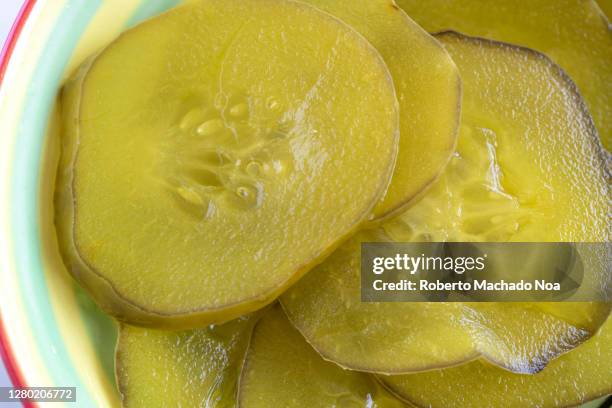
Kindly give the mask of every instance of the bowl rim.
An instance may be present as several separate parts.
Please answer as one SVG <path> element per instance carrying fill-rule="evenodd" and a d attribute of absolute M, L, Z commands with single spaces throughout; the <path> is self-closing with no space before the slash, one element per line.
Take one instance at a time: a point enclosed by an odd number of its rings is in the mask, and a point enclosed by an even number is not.
<path fill-rule="evenodd" d="M 0 291 L 7 295 L 0 300 L 0 359 L 5 365 L 9 384 L 15 388 L 47 384 L 57 386 L 72 385 L 78 388 L 82 406 L 110 406 L 119 400 L 110 387 L 114 382 L 103 367 L 91 366 L 97 352 L 90 347 L 68 347 L 67 339 L 72 338 L 71 318 L 86 323 L 77 299 L 73 299 L 75 308 L 58 314 L 53 294 L 65 296 L 69 288 L 45 273 L 52 262 L 44 257 L 40 234 L 49 221 L 35 205 L 46 191 L 41 180 L 48 158 L 43 154 L 48 134 L 48 120 L 41 121 L 40 117 L 54 114 L 48 107 L 52 85 L 61 83 L 90 48 L 104 45 L 81 40 L 88 34 L 90 39 L 95 35 L 124 30 L 185 0 L 131 0 L 123 2 L 106 2 L 102 0 L 21 0 L 22 4 L 0 54 L 0 116 L 7 119 L 5 137 L 0 138 L 0 143 L 6 144 L 7 172 L 0 173 L 0 187 L 6 196 L 6 206 L 1 203 L 0 221 L 1 263 L 8 269 L 0 271 L 0 282 L 8 284 Z M 87 335 L 91 340 L 97 337 L 87 326 L 79 326 L 78 332 Z M 113 23 L 111 32 L 105 22 L 119 10 L 123 13 Z M 104 381 L 98 381 L 85 370 L 93 368 L 100 374 L 105 374 Z M 34 401 L 24 401 L 18 406 L 35 407 L 44 405 Z M 37 171 L 31 165 L 35 162 Z"/>
<path fill-rule="evenodd" d="M 24 0 L 24 1 L 13 23 L 0 53 L 0 88 L 2 87 L 8 65 L 23 28 L 27 21 L 37 0 Z M 0 360 L 4 363 L 9 379 L 14 387 L 28 387 L 25 378 L 17 362 L 17 359 L 10 346 L 7 328 L 3 323 L 0 309 Z M 32 402 L 26 401 L 22 401 L 22 405 L 27 408 L 36 406 Z"/>

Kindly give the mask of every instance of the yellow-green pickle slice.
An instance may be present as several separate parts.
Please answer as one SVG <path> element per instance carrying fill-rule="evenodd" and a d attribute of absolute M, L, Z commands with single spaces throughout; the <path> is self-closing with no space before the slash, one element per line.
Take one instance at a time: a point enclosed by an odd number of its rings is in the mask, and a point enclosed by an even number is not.
<path fill-rule="evenodd" d="M 598 0 L 597 3 L 601 10 L 604 14 L 608 20 L 608 25 L 612 16 L 612 3 L 608 0 Z"/>
<path fill-rule="evenodd" d="M 257 316 L 245 316 L 223 325 L 185 331 L 167 331 L 123 325 L 120 329 L 116 355 L 116 377 L 122 400 L 122 406 L 126 408 L 153 407 L 190 407 L 233 408 L 236 403 L 237 381 L 241 371 L 253 326 L 257 320 Z"/>
<path fill-rule="evenodd" d="M 612 149 L 612 51 L 612 35 L 608 20 L 594 0 L 440 0 L 396 0 L 399 6 L 418 23 L 430 32 L 453 30 L 459 31 L 467 35 L 483 37 L 529 47 L 545 53 L 570 74 L 578 86 L 587 103 L 594 120 L 603 144 L 608 150 Z M 604 0 L 599 5 L 609 9 L 612 2 Z"/>
<path fill-rule="evenodd" d="M 388 187 L 398 148 L 398 105 L 392 79 L 380 55 L 363 37 L 341 21 L 313 7 L 298 2 L 274 0 L 206 0 L 180 7 L 131 29 L 83 65 L 63 93 L 63 147 L 56 198 L 56 220 L 61 249 L 69 270 L 107 312 L 131 324 L 180 328 L 227 321 L 268 303 L 363 223 Z"/>
<path fill-rule="evenodd" d="M 427 241 L 608 242 L 612 231 L 609 215 L 610 184 L 605 154 L 583 102 L 569 78 L 545 56 L 534 51 L 496 42 L 447 33 L 438 37 L 458 65 L 464 85 L 462 121 L 457 151 L 442 177 L 420 202 L 403 214 L 375 230 L 359 233 L 280 297 L 290 319 L 312 345 L 326 358 L 348 368 L 381 373 L 403 373 L 447 367 L 481 357 L 515 372 L 532 373 L 539 371 L 551 360 L 577 346 L 594 334 L 609 314 L 610 304 L 589 303 L 362 303 L 360 297 L 360 243 L 372 241 L 417 242 Z M 585 276 L 588 282 L 606 282 L 607 276 Z"/>
<path fill-rule="evenodd" d="M 454 407 L 479 408 L 484 405 L 494 407 L 565 407 L 576 406 L 612 392 L 612 371 L 609 366 L 612 359 L 612 319 L 608 319 L 598 334 L 577 348 L 553 361 L 542 371 L 533 375 L 522 375 L 509 372 L 482 361 L 471 362 L 457 367 L 403 376 L 380 376 L 381 380 L 397 395 L 420 407 Z"/>
<path fill-rule="evenodd" d="M 351 0 L 305 0 L 309 3 L 339 18 L 360 32 L 378 50 L 385 61 L 393 78 L 400 107 L 400 146 L 392 181 L 384 198 L 374 209 L 374 218 L 379 219 L 400 211 L 420 196 L 442 171 L 454 150 L 460 115 L 461 85 L 458 70 L 448 54 L 438 42 L 415 23 L 391 0 L 373 0 L 356 2 Z"/>
<path fill-rule="evenodd" d="M 238 404 L 239 408 L 262 408 L 275 407 L 292 408 L 315 407 L 356 407 L 400 408 L 406 406 L 388 392 L 369 374 L 345 370 L 332 363 L 325 361 L 306 342 L 290 323 L 280 308 L 276 307 L 266 312 L 255 326 L 239 383 Z"/>

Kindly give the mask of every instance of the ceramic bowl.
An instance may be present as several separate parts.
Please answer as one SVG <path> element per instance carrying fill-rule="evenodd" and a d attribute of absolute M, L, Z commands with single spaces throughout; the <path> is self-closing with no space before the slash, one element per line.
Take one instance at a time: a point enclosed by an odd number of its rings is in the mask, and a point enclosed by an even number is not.
<path fill-rule="evenodd" d="M 0 347 L 2 356 L 12 382 L 20 386 L 77 386 L 77 407 L 110 407 L 119 405 L 119 397 L 115 388 L 113 358 L 116 330 L 115 323 L 101 312 L 84 292 L 79 289 L 65 270 L 59 256 L 53 227 L 52 208 L 53 182 L 58 149 L 56 100 L 62 82 L 86 57 L 102 47 L 127 28 L 178 4 L 180 0 L 26 0 L 7 41 L 0 60 Z"/>

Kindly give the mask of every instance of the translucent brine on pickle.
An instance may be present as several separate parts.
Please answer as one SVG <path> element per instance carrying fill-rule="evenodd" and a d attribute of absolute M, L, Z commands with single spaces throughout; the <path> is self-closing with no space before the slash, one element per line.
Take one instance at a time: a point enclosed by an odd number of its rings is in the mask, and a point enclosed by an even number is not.
<path fill-rule="evenodd" d="M 208 0 L 182 6 L 131 29 L 85 63 L 63 93 L 63 147 L 56 194 L 56 219 L 61 249 L 69 270 L 107 312 L 131 324 L 181 328 L 226 321 L 268 304 L 344 238 L 360 226 L 387 189 L 398 149 L 398 105 L 392 79 L 380 55 L 362 36 L 342 22 L 310 6 L 298 2 L 275 0 Z"/>
<path fill-rule="evenodd" d="M 348 368 L 387 374 L 405 373 L 452 366 L 480 357 L 514 372 L 531 373 L 539 371 L 554 358 L 574 348 L 594 334 L 610 313 L 610 303 L 362 303 L 360 295 L 360 242 L 412 242 L 434 241 L 609 242 L 612 229 L 609 214 L 610 184 L 605 152 L 602 148 L 587 110 L 574 85 L 562 70 L 543 55 L 531 50 L 496 42 L 447 33 L 438 36 L 459 67 L 464 85 L 462 122 L 457 151 L 441 178 L 421 200 L 402 215 L 374 230 L 358 234 L 286 292 L 281 301 L 290 319 L 312 345 L 326 358 Z M 585 268 L 584 284 L 610 288 L 610 283 L 606 268 Z M 593 259 L 594 264 L 610 262 L 608 252 L 603 259 Z"/>

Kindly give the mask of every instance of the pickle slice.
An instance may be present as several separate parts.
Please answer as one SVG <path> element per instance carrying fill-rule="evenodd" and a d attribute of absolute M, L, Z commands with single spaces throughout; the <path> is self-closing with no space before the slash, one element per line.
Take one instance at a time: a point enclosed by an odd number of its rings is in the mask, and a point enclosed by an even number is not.
<path fill-rule="evenodd" d="M 298 2 L 274 0 L 207 0 L 180 7 L 131 29 L 83 66 L 66 90 L 63 100 L 65 128 L 56 202 L 56 221 L 62 249 L 69 270 L 91 293 L 106 311 L 131 324 L 180 328 L 227 321 L 267 304 L 358 227 L 370 214 L 389 184 L 398 148 L 398 104 L 390 74 L 376 50 L 349 26 L 313 7 Z"/>
<path fill-rule="evenodd" d="M 238 399 L 240 408 L 275 407 L 291 408 L 314 407 L 373 407 L 384 408 L 389 407 L 398 408 L 407 406 L 387 392 L 370 374 L 342 370 L 335 364 L 325 361 L 306 343 L 301 335 L 293 328 L 280 308 L 276 307 L 266 312 L 255 326 L 240 381 Z"/>
<path fill-rule="evenodd" d="M 542 371 L 534 375 L 522 375 L 509 372 L 482 361 L 476 361 L 457 367 L 415 374 L 399 376 L 383 376 L 379 377 L 394 393 L 420 407 L 482 407 L 485 400 L 488 406 L 521 407 L 565 407 L 576 406 L 612 392 L 612 371 L 609 366 L 612 359 L 612 319 L 608 319 L 598 334 L 577 348 L 553 361 Z"/>
<path fill-rule="evenodd" d="M 324 262 L 315 268 L 281 297 L 281 302 L 289 318 L 312 346 L 325 358 L 346 368 L 363 371 L 386 373 L 401 373 L 442 367 L 459 363 L 478 356 L 468 332 L 463 328 L 461 303 L 362 303 L 360 288 L 360 243 L 380 241 L 381 237 L 372 232 L 361 232 L 341 247 Z"/>
<path fill-rule="evenodd" d="M 612 92 L 612 37 L 608 21 L 599 8 L 594 0 L 500 0 L 496 1 L 480 0 L 434 0 L 430 1 L 412 0 L 397 0 L 397 4 L 429 32 L 437 32 L 447 30 L 456 30 L 468 35 L 483 37 L 529 47 L 544 53 L 566 70 L 578 86 L 589 107 L 603 144 L 608 150 L 612 149 L 612 103 L 610 99 Z"/>
<path fill-rule="evenodd" d="M 237 382 L 239 377 L 253 326 L 257 320 L 257 316 L 245 316 L 222 325 L 186 331 L 164 331 L 125 325 L 121 325 L 116 354 L 116 375 L 123 407 L 204 407 L 217 408 L 235 407 L 236 402 Z"/>
<path fill-rule="evenodd" d="M 485 241 L 561 241 L 608 242 L 612 230 L 608 213 L 610 192 L 605 154 L 583 103 L 573 84 L 561 70 L 543 55 L 534 51 L 505 44 L 448 33 L 439 37 L 459 67 L 464 86 L 463 117 L 457 151 L 441 178 L 422 200 L 405 213 L 375 230 L 361 233 L 339 249 L 283 295 L 281 301 L 290 319 L 312 345 L 326 358 L 348 368 L 383 373 L 403 373 L 452 366 L 481 356 L 512 371 L 530 373 L 539 371 L 553 358 L 577 346 L 596 331 L 610 312 L 610 304 L 579 303 L 360 303 L 360 242 Z M 596 283 L 601 277 L 586 277 Z"/>
<path fill-rule="evenodd" d="M 598 0 L 597 3 L 600 9 L 603 13 L 604 15 L 607 19 L 606 23 L 610 25 L 610 19 L 612 16 L 612 2 L 611 2 L 607 0 Z"/>
<path fill-rule="evenodd" d="M 414 201 L 440 174 L 454 150 L 460 115 L 461 83 L 457 69 L 449 55 L 437 41 L 429 35 L 390 0 L 374 0 L 357 2 L 350 0 L 305 0 L 309 3 L 339 18 L 360 32 L 378 50 L 385 61 L 393 78 L 400 107 L 400 140 L 398 157 L 391 183 L 385 197 L 374 209 L 375 220 L 399 212 Z"/>

